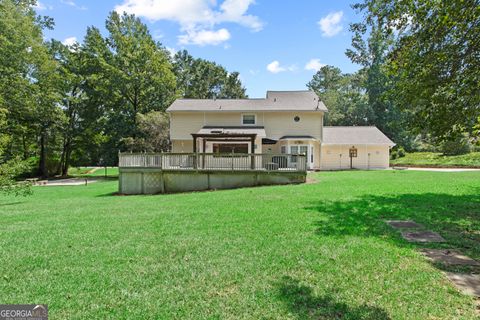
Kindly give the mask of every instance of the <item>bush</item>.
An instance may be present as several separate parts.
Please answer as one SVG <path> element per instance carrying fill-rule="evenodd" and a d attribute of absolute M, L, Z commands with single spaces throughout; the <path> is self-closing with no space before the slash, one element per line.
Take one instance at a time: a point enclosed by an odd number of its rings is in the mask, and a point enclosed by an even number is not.
<path fill-rule="evenodd" d="M 397 159 L 398 158 L 398 154 L 396 150 L 392 150 L 390 154 L 390 159 L 393 160 Z"/>
<path fill-rule="evenodd" d="M 441 145 L 441 152 L 445 155 L 459 155 L 469 153 L 471 150 L 469 142 L 465 137 L 458 137 L 452 140 L 446 141 L 444 141 Z"/>

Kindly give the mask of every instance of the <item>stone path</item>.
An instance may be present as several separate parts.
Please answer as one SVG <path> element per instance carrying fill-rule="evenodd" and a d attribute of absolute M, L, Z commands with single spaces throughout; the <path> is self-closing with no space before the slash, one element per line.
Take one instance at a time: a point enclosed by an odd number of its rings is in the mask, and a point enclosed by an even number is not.
<path fill-rule="evenodd" d="M 413 221 L 409 220 L 404 221 L 398 220 L 388 220 L 387 223 L 391 226 L 396 229 L 401 229 L 406 228 L 404 229 L 417 228 L 422 228 L 423 226 Z"/>
<path fill-rule="evenodd" d="M 414 232 L 402 232 L 401 234 L 404 239 L 410 242 L 419 242 L 423 243 L 436 242 L 446 242 L 446 241 L 442 236 L 435 232 L 429 231 L 416 231 Z"/>
<path fill-rule="evenodd" d="M 480 263 L 474 260 L 469 257 L 465 256 L 454 250 L 446 249 L 421 249 L 421 253 L 434 262 L 441 263 L 448 265 L 452 265 L 475 266 L 480 266 Z"/>
<path fill-rule="evenodd" d="M 446 272 L 447 276 L 455 285 L 458 289 L 468 295 L 480 297 L 480 276 L 472 274 L 465 274 Z"/>
<path fill-rule="evenodd" d="M 435 242 L 446 242 L 446 240 L 439 234 L 435 232 L 426 230 L 421 230 L 423 226 L 411 220 L 390 220 L 385 223 L 400 231 L 403 238 L 410 242 L 428 243 Z M 434 262 L 446 265 L 471 266 L 480 266 L 480 263 L 468 257 L 463 255 L 457 251 L 449 249 L 420 249 L 421 253 Z M 480 275 L 460 273 L 446 272 L 446 275 L 457 288 L 459 290 L 466 294 L 478 297 L 480 297 Z"/>

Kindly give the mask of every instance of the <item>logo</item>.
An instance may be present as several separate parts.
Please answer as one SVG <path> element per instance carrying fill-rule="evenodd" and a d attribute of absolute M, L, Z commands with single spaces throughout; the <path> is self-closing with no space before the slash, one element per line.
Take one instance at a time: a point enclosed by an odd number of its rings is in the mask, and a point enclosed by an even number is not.
<path fill-rule="evenodd" d="M 40 304 L 35 304 L 31 305 L 0 305 L 0 320 L 48 320 L 48 306 Z"/>

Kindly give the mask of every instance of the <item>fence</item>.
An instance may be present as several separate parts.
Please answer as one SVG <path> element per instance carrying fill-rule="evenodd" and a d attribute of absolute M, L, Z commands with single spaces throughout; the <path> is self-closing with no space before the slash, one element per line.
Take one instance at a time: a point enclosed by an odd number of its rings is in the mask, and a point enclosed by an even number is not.
<path fill-rule="evenodd" d="M 305 172 L 307 168 L 306 163 L 306 156 L 302 154 L 242 154 L 234 153 L 228 154 L 206 153 L 119 153 L 119 167 L 122 168 L 158 168 L 166 170 L 209 170 L 242 171 L 256 170 L 267 171 L 290 171 Z"/>

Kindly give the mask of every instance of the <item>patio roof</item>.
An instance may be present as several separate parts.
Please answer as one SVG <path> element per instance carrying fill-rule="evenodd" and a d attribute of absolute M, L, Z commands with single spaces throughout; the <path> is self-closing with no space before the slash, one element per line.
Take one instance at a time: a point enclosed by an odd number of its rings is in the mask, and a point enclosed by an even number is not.
<path fill-rule="evenodd" d="M 260 138 L 265 138 L 266 134 L 265 130 L 263 126 L 253 126 L 249 127 L 241 126 L 205 126 L 196 133 L 198 136 L 207 134 L 216 135 L 250 135 L 254 134 Z"/>

